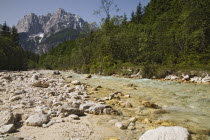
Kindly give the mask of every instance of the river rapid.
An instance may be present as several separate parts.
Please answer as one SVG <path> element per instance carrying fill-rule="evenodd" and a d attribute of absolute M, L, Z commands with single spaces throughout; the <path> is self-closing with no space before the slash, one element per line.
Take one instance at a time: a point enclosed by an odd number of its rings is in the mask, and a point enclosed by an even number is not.
<path fill-rule="evenodd" d="M 159 119 L 164 120 L 170 120 L 176 122 L 176 124 L 181 126 L 186 127 L 192 132 L 197 133 L 202 133 L 209 136 L 210 124 L 210 84 L 201 84 L 187 83 L 183 83 L 172 81 L 165 81 L 145 79 L 136 79 L 122 78 L 110 76 L 106 76 L 92 75 L 92 79 L 85 79 L 83 74 L 78 74 L 71 72 L 63 72 L 62 75 L 67 76 L 71 75 L 73 80 L 76 79 L 84 83 L 86 83 L 94 87 L 99 85 L 105 88 L 114 89 L 115 91 L 119 91 L 124 93 L 129 94 L 134 97 L 138 100 L 139 98 L 156 103 L 164 109 L 170 113 L 163 114 Z M 136 88 L 128 88 L 124 85 L 129 85 L 127 84 L 132 84 L 136 85 Z"/>

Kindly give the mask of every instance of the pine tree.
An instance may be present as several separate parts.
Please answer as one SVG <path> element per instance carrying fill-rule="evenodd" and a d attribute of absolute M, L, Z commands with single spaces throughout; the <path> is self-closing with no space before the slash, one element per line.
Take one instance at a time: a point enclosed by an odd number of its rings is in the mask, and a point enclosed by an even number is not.
<path fill-rule="evenodd" d="M 140 2 L 137 7 L 136 13 L 135 17 L 136 15 L 136 22 L 139 23 L 140 23 L 142 18 L 143 12 L 142 13 L 143 9 L 142 11 L 142 6 Z"/>
<path fill-rule="evenodd" d="M 128 15 L 124 14 L 122 24 L 125 25 L 127 24 L 127 16 Z"/>
<path fill-rule="evenodd" d="M 134 11 L 132 11 L 131 16 L 131 22 L 135 23 L 134 22 L 136 21 L 136 17 Z"/>
<path fill-rule="evenodd" d="M 2 31 L 0 32 L 1 36 L 6 37 L 10 37 L 10 29 L 7 25 L 6 22 L 5 22 L 2 27 Z"/>
<path fill-rule="evenodd" d="M 19 38 L 17 30 L 15 26 L 13 26 L 11 30 L 11 36 L 12 40 L 14 43 L 14 44 L 18 46 L 19 44 Z"/>

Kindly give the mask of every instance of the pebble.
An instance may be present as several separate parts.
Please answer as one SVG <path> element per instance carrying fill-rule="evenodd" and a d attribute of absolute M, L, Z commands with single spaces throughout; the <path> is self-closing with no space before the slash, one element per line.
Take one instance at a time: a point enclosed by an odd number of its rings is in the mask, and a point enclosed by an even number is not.
<path fill-rule="evenodd" d="M 72 80 L 71 84 L 76 85 L 80 85 L 80 82 L 77 80 L 73 81 Z"/>
<path fill-rule="evenodd" d="M 123 123 L 119 122 L 117 122 L 116 124 L 115 122 L 115 127 L 119 128 L 120 129 L 126 129 L 127 128 Z"/>
<path fill-rule="evenodd" d="M 134 123 L 137 121 L 137 118 L 133 117 L 129 119 L 129 122 Z"/>
<path fill-rule="evenodd" d="M 70 118 L 75 120 L 79 120 L 80 119 L 78 115 L 72 114 L 68 116 Z"/>
<path fill-rule="evenodd" d="M 22 99 L 22 97 L 18 95 L 16 96 L 14 96 L 10 98 L 10 102 L 12 102 Z"/>

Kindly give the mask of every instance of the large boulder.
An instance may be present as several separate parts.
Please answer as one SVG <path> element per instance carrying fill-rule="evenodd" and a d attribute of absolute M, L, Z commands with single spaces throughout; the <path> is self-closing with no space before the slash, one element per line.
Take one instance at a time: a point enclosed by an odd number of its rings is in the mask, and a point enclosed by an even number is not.
<path fill-rule="evenodd" d="M 202 77 L 194 77 L 190 79 L 191 82 L 200 83 L 202 82 Z"/>
<path fill-rule="evenodd" d="M 80 109 L 68 106 L 63 107 L 65 106 L 61 107 L 60 109 L 61 114 L 62 113 L 66 113 L 68 115 L 74 114 L 79 116 L 83 116 L 84 115 L 84 111 L 82 110 L 78 110 Z"/>
<path fill-rule="evenodd" d="M 75 108 L 79 108 L 82 103 L 82 101 L 81 100 L 78 100 L 74 101 L 69 101 L 70 106 Z"/>
<path fill-rule="evenodd" d="M 187 129 L 182 127 L 176 126 L 172 127 L 161 127 L 154 129 L 146 131 L 139 139 L 140 140 L 188 140 L 190 136 L 190 135 Z"/>
<path fill-rule="evenodd" d="M 52 72 L 54 73 L 52 74 L 56 75 L 60 75 L 60 72 L 57 70 Z"/>
<path fill-rule="evenodd" d="M 4 125 L 0 127 L 0 134 L 3 134 L 13 132 L 15 129 L 14 124 L 6 124 L 8 125 Z"/>
<path fill-rule="evenodd" d="M 81 104 L 79 108 L 80 110 L 87 111 L 90 107 L 95 105 L 95 103 L 83 103 L 85 104 Z"/>
<path fill-rule="evenodd" d="M 202 80 L 202 83 L 205 83 L 210 82 L 210 76 L 209 75 L 205 76 Z"/>
<path fill-rule="evenodd" d="M 80 110 L 82 110 L 88 113 L 97 115 L 102 114 L 109 114 L 116 113 L 115 109 L 114 111 L 110 106 L 102 104 L 96 103 L 84 103 L 86 104 L 81 104 L 80 106 Z"/>
<path fill-rule="evenodd" d="M 49 122 L 49 120 L 48 115 L 41 113 L 36 113 L 38 114 L 31 115 L 26 121 L 26 125 L 31 126 L 42 126 L 42 124 L 47 124 L 45 123 Z"/>
<path fill-rule="evenodd" d="M 14 124 L 14 119 L 15 121 L 13 113 L 10 111 L 3 111 L 1 112 L 0 113 L 0 126 L 2 126 L 8 124 Z"/>
<path fill-rule="evenodd" d="M 101 104 L 95 104 L 95 105 L 90 107 L 88 110 L 89 113 L 97 115 L 102 114 L 107 114 L 106 110 L 109 108 L 110 110 L 110 114 L 112 109 L 110 106 Z M 109 112 L 108 113 L 109 115 Z"/>

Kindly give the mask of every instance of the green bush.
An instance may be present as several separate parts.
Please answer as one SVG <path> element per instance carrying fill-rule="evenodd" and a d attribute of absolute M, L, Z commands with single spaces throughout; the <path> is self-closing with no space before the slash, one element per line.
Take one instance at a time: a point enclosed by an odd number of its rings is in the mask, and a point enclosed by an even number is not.
<path fill-rule="evenodd" d="M 81 72 L 84 73 L 89 73 L 90 71 L 90 69 L 88 65 L 83 65 L 81 69 Z"/>

